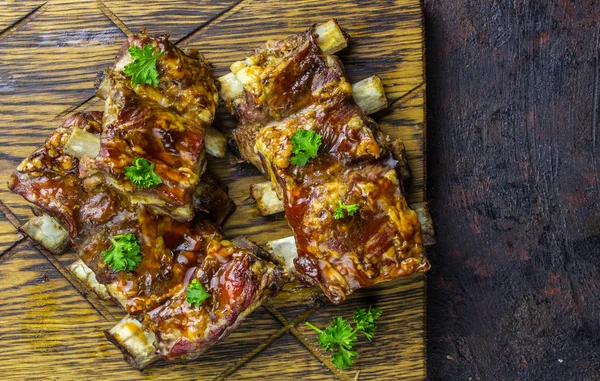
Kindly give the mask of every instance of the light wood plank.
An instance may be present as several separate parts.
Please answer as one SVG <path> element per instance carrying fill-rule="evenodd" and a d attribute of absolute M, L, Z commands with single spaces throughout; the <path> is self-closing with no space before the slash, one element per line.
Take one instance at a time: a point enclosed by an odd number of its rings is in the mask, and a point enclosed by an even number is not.
<path fill-rule="evenodd" d="M 186 36 L 237 4 L 241 0 L 208 0 L 183 2 L 179 0 L 165 0 L 153 3 L 149 7 L 147 1 L 113 0 L 103 1 L 107 7 L 134 33 L 146 27 L 149 33 L 169 34 L 172 40 L 176 41 Z"/>
<path fill-rule="evenodd" d="M 125 36 L 98 8 L 96 1 L 58 0 L 47 3 L 40 14 L 0 41 L 0 51 L 10 53 L 1 55 L 0 62 L 2 69 L 0 76 L 0 125 L 2 129 L 0 139 L 3 149 L 0 159 L 0 183 L 6 184 L 9 176 L 23 158 L 37 148 L 65 117 L 59 115 L 94 95 L 93 82 L 97 73 L 111 64 Z M 0 198 L 24 219 L 31 215 L 25 201 L 1 187 Z"/>
<path fill-rule="evenodd" d="M 424 275 L 417 275 L 409 279 L 399 279 L 357 291 L 343 305 L 337 306 L 332 305 L 320 309 L 307 320 L 322 329 L 331 323 L 334 316 L 341 316 L 353 324 L 352 316 L 356 308 L 367 308 L 371 305 L 382 310 L 382 314 L 377 323 L 377 328 L 374 338 L 370 343 L 365 337 L 360 337 L 354 348 L 359 354 L 354 367 L 344 372 L 352 379 L 359 370 L 361 380 L 422 380 L 426 377 L 425 350 L 425 314 L 422 304 L 425 297 Z M 304 337 L 316 347 L 319 347 L 317 333 L 302 322 L 297 327 Z M 318 348 L 324 357 L 330 358 L 331 354 Z"/>
<path fill-rule="evenodd" d="M 0 35 L 6 31 L 10 27 L 23 20 L 28 15 L 32 13 L 37 8 L 44 3 L 44 1 L 36 0 L 5 0 L 2 4 L 2 11 L 0 14 Z"/>
<path fill-rule="evenodd" d="M 217 74 L 226 74 L 231 63 L 243 57 L 270 38 L 281 38 L 335 16 L 352 38 L 350 47 L 340 54 L 351 80 L 355 81 L 376 74 L 382 78 L 389 100 L 398 102 L 374 116 L 384 131 L 405 141 L 413 176 L 408 195 L 409 203 L 425 200 L 425 134 L 422 13 L 419 0 L 409 0 L 353 2 L 326 0 L 268 2 L 256 0 L 207 2 L 143 2 L 105 1 L 104 5 L 132 31 L 147 26 L 151 32 L 170 33 L 176 39 L 192 33 L 184 42 L 201 50 L 214 64 Z M 113 379 L 117 373 L 120 379 L 212 379 L 282 328 L 281 323 L 260 308 L 234 333 L 200 360 L 186 364 L 159 363 L 141 374 L 130 369 L 116 349 L 106 341 L 101 333 L 123 315 L 111 302 L 100 302 L 115 316 L 115 321 L 106 321 L 29 243 L 21 242 L 0 263 L 0 289 L 7 297 L 0 302 L 0 337 L 10 344 L 0 362 L 9 366 L 4 374 L 15 379 L 56 378 L 73 379 L 83 374 L 93 379 Z M 93 95 L 92 83 L 96 72 L 110 64 L 125 36 L 100 9 L 96 1 L 54 0 L 44 6 L 43 11 L 0 40 L 0 49 L 8 54 L 0 55 L 0 144 L 4 145 L 0 159 L 0 182 L 4 183 L 21 160 L 35 149 L 62 121 L 66 113 Z M 343 306 L 324 305 L 310 320 L 325 327 L 336 313 L 350 318 L 353 308 L 375 302 L 385 312 L 374 343 L 361 342 L 359 363 L 343 376 L 353 380 L 358 369 L 362 380 L 423 379 L 425 373 L 424 340 L 424 279 L 420 276 L 359 292 Z M 228 235 L 244 234 L 260 243 L 290 234 L 283 216 L 261 217 L 249 196 L 249 184 L 265 181 L 257 170 L 246 164 L 232 165 L 229 157 L 212 161 L 209 166 L 228 186 L 238 209 L 224 227 Z M 271 378 L 276 379 L 328 379 L 333 376 L 295 337 L 284 335 L 232 375 L 231 379 Z M 312 301 L 284 291 L 272 304 L 290 321 L 313 305 Z M 23 222 L 31 215 L 28 204 L 2 187 L 0 197 Z M 0 219 L 0 249 L 11 244 L 15 230 Z M 236 122 L 221 108 L 215 125 L 227 134 Z M 69 265 L 76 257 L 72 251 L 52 262 L 59 266 Z M 300 333 L 315 346 L 315 336 L 299 325 Z M 90 101 L 79 109 L 100 109 L 102 102 Z M 44 333 L 47 343 L 39 344 L 40 332 Z M 388 361 L 381 361 L 382 352 Z"/>
<path fill-rule="evenodd" d="M 283 336 L 262 353 L 251 360 L 226 380 L 235 381 L 270 380 L 286 381 L 309 380 L 320 381 L 335 380 L 334 375 L 314 357 L 289 333 Z M 293 364 L 293 366 L 276 366 L 277 359 L 282 357 L 283 353 Z"/>
<path fill-rule="evenodd" d="M 5 213 L 9 213 L 9 210 L 3 210 L 7 207 L 0 205 L 0 260 L 2 259 L 1 255 L 3 255 L 6 251 L 17 243 L 17 241 L 23 239 L 23 235 L 19 232 L 17 230 L 13 224 L 9 220 L 9 219 Z"/>
<path fill-rule="evenodd" d="M 102 332 L 109 325 L 81 296 L 28 242 L 15 247 L 16 253 L 0 264 L 0 292 L 6 296 L 0 299 L 0 340 L 11 348 L 0 353 L 0 360 L 4 373 L 3 378 L 17 379 L 41 379 L 60 374 L 67 378 L 76 377 L 77 371 L 82 365 L 91 361 L 102 363 L 105 368 L 114 371 L 121 369 L 129 371 L 118 362 L 118 351 L 104 339 Z M 99 369 L 95 374 L 102 375 Z"/>

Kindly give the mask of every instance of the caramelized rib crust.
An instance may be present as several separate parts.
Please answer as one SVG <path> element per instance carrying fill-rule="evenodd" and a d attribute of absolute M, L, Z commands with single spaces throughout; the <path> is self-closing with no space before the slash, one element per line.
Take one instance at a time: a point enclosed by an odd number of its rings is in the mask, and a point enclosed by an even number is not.
<path fill-rule="evenodd" d="M 212 240 L 206 247 L 205 254 L 199 264 L 187 273 L 184 285 L 196 278 L 204 285 L 206 290 L 214 296 L 198 307 L 192 307 L 186 300 L 185 287 L 167 302 L 144 316 L 144 328 L 157 334 L 157 354 L 168 359 L 181 358 L 192 359 L 197 357 L 217 341 L 227 336 L 248 315 L 266 299 L 275 296 L 283 286 L 286 277 L 282 268 L 260 258 L 254 254 L 253 250 L 235 245 L 231 241 L 221 240 Z"/>
<path fill-rule="evenodd" d="M 397 160 L 398 146 L 391 143 L 389 138 L 380 132 L 375 122 L 363 114 L 352 99 L 352 89 L 344 76 L 341 64 L 336 58 L 321 51 L 316 43 L 317 36 L 310 30 L 281 41 L 270 41 L 249 58 L 232 65 L 232 71 L 245 87 L 242 95 L 227 104 L 240 122 L 233 134 L 243 156 L 269 175 L 281 190 L 288 222 L 295 234 L 298 256 L 294 261 L 296 275 L 305 284 L 319 286 L 334 303 L 341 303 L 354 290 L 393 278 L 427 270 L 429 266 L 423 251 L 420 225 L 416 215 L 407 205 L 396 169 L 402 169 Z M 291 137 L 300 129 L 311 130 L 323 136 L 318 156 L 303 167 L 291 165 L 292 149 Z M 339 219 L 333 217 L 339 199 L 345 204 L 359 204 L 358 214 Z"/>
<path fill-rule="evenodd" d="M 208 62 L 195 50 L 182 51 L 169 42 L 166 36 L 149 36 L 144 31 L 130 37 L 117 56 L 115 66 L 101 74 L 97 81 L 97 95 L 106 100 L 100 152 L 92 165 L 103 173 L 107 181 L 119 191 L 128 195 L 134 203 L 151 204 L 180 221 L 193 219 L 192 196 L 206 165 L 204 158 L 204 142 L 205 130 L 213 121 L 218 101 L 218 95 L 213 79 L 213 71 Z M 127 49 L 131 46 L 141 47 L 146 44 L 154 45 L 155 53 L 164 52 L 156 61 L 160 80 L 158 87 L 143 84 L 132 88 L 130 79 L 123 72 L 123 68 L 132 61 Z M 131 165 L 136 157 L 142 157 L 155 164 L 155 171 L 164 182 L 154 188 L 138 189 L 125 175 L 125 168 Z"/>
<path fill-rule="evenodd" d="M 82 200 L 86 195 L 79 177 L 79 159 L 62 151 L 74 127 L 99 136 L 101 128 L 102 112 L 77 113 L 67 118 L 63 124 L 47 139 L 43 145 L 23 161 L 7 182 L 10 190 L 21 195 L 27 200 L 43 209 L 49 214 L 62 220 L 66 225 L 72 238 L 77 234 L 81 225 L 78 212 Z"/>
<path fill-rule="evenodd" d="M 219 180 L 208 171 L 205 171 L 201 178 L 201 181 L 195 191 L 193 199 L 194 203 L 194 207 L 196 211 L 200 211 L 209 215 L 216 222 L 220 225 L 232 214 L 236 207 L 235 204 L 228 194 L 228 187 L 220 182 Z"/>
<path fill-rule="evenodd" d="M 89 168 L 80 169 L 89 163 L 81 163 L 64 152 L 64 146 L 72 128 L 81 128 L 98 136 L 101 113 L 74 114 L 49 138 L 43 146 L 23 161 L 9 182 L 9 187 L 47 212 L 56 216 L 69 227 L 69 232 L 81 259 L 95 273 L 97 281 L 106 285 L 112 298 L 133 317 L 144 322 L 144 329 L 155 334 L 158 354 L 168 359 L 196 357 L 228 334 L 255 308 L 266 298 L 273 296 L 281 289 L 286 279 L 284 270 L 259 255 L 258 249 L 250 247 L 245 243 L 237 245 L 225 239 L 218 225 L 200 212 L 193 221 L 180 221 L 162 213 L 160 208 L 133 204 L 127 194 L 117 190 L 104 182 L 104 175 L 98 172 L 91 174 Z M 129 232 L 136 236 L 142 255 L 141 263 L 132 272 L 114 271 L 104 263 L 102 252 L 112 248 L 111 237 Z M 204 205 L 207 200 L 220 200 L 217 205 L 230 205 L 226 192 L 215 179 L 207 177 L 210 186 L 195 193 L 199 204 Z M 186 300 L 186 287 L 193 278 L 198 278 L 212 297 L 198 307 L 192 307 Z M 215 210 L 215 218 L 222 218 L 223 210 Z M 86 177 L 80 177 L 80 172 L 86 172 Z"/>
<path fill-rule="evenodd" d="M 294 114 L 298 111 L 311 105 L 323 103 L 338 97 L 344 97 L 344 93 L 351 92 L 351 86 L 343 75 L 343 68 L 336 56 L 324 55 L 316 44 L 316 36 L 310 30 L 282 40 L 272 40 L 256 50 L 255 54 L 245 60 L 235 63 L 231 68 L 233 73 L 242 80 L 245 90 L 240 97 L 228 102 L 228 106 L 238 117 L 239 125 L 232 133 L 243 158 L 252 163 L 266 173 L 261 161 L 254 149 L 254 145 L 258 132 L 267 124 Z M 335 87 L 328 86 L 333 80 L 339 85 Z"/>
<path fill-rule="evenodd" d="M 203 212 L 207 212 L 221 223 L 234 207 L 221 183 L 205 174 L 206 184 L 198 186 L 205 169 L 204 152 L 204 132 L 213 120 L 218 98 L 209 64 L 194 49 L 184 53 L 169 42 L 166 36 L 150 36 L 142 32 L 129 38 L 117 57 L 114 67 L 101 75 L 97 83 L 97 94 L 105 100 L 105 113 L 77 114 L 71 117 L 33 154 L 24 160 L 9 181 L 9 187 L 68 226 L 70 236 L 82 260 L 95 274 L 96 279 L 106 286 L 111 296 L 134 318 L 144 323 L 144 329 L 155 334 L 158 354 L 168 359 L 180 357 L 194 358 L 224 337 L 266 298 L 274 295 L 282 288 L 286 274 L 283 269 L 259 256 L 255 249 L 225 240 L 218 224 L 209 220 Z M 158 87 L 139 85 L 133 88 L 122 70 L 131 60 L 128 51 L 130 45 L 140 46 L 152 43 L 156 53 L 163 52 L 157 63 L 160 81 Z M 133 271 L 115 271 L 105 263 L 102 253 L 112 247 L 111 237 L 133 233 L 140 247 L 141 261 Z M 138 189 L 123 174 L 137 156 L 151 160 L 163 182 L 154 188 Z M 186 299 L 186 288 L 192 278 L 198 278 L 211 297 L 200 306 L 191 306 Z M 80 160 L 66 153 L 69 138 L 80 135 L 88 145 L 72 146 L 84 150 Z M 71 134 L 74 128 L 83 129 L 86 133 Z M 143 355 L 151 359 L 155 356 L 151 351 Z M 194 205 L 199 210 L 194 219 Z"/>

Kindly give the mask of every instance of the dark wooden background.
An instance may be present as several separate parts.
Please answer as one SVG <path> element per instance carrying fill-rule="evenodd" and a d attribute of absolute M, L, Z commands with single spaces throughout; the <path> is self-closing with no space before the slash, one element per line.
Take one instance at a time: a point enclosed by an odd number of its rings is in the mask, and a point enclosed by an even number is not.
<path fill-rule="evenodd" d="M 438 237 L 437 247 L 429 251 L 433 268 L 428 276 L 428 373 L 431 380 L 600 380 L 600 215 L 599 198 L 600 174 L 599 99 L 600 83 L 600 1 L 594 0 L 527 1 L 425 0 L 427 67 L 428 147 L 428 194 L 433 205 Z"/>

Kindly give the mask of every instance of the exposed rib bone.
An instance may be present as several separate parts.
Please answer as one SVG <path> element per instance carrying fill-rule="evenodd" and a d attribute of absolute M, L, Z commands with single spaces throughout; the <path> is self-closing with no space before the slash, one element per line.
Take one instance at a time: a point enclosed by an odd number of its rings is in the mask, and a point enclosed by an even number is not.
<path fill-rule="evenodd" d="M 352 85 L 352 91 L 354 100 L 361 110 L 367 115 L 372 114 L 387 107 L 388 103 L 384 88 L 380 78 L 378 76 L 374 75 L 358 82 Z"/>
<path fill-rule="evenodd" d="M 250 185 L 250 193 L 253 199 L 256 201 L 257 207 L 262 216 L 266 216 L 283 212 L 284 210 L 284 206 L 283 202 L 279 197 L 276 190 L 273 187 L 271 181 L 268 181 Z"/>
<path fill-rule="evenodd" d="M 140 322 L 127 315 L 113 327 L 109 330 L 104 332 L 109 341 L 110 341 L 122 351 L 126 360 L 134 367 L 139 370 L 143 369 L 160 358 L 156 353 L 156 349 L 154 345 L 156 338 L 155 333 L 144 331 Z"/>
<path fill-rule="evenodd" d="M 376 75 L 372 76 L 359 81 L 352 85 L 352 92 L 353 98 L 357 105 L 365 114 L 369 115 L 385 108 L 388 106 L 388 102 L 383 85 L 380 78 Z"/>
<path fill-rule="evenodd" d="M 335 19 L 331 19 L 325 23 L 316 26 L 314 31 L 317 35 L 318 33 L 317 44 L 326 54 L 333 54 L 346 48 L 348 44 L 348 37 L 342 30 Z"/>
<path fill-rule="evenodd" d="M 342 30 L 334 18 L 324 23 L 316 26 L 314 32 L 318 35 L 317 44 L 326 54 L 333 54 L 347 47 L 348 43 L 348 37 Z M 246 60 L 234 62 L 231 66 L 231 72 L 224 76 L 217 78 L 217 82 L 220 86 L 219 93 L 224 100 L 229 101 L 236 99 L 244 90 L 243 85 L 247 77 L 244 68 L 253 64 Z"/>
<path fill-rule="evenodd" d="M 104 300 L 108 300 L 111 298 L 107 288 L 104 284 L 99 283 L 96 278 L 95 273 L 80 259 L 71 264 L 68 268 L 75 276 L 79 280 L 86 286 L 96 294 L 100 299 Z"/>
<path fill-rule="evenodd" d="M 276 260 L 278 260 L 281 265 L 288 269 L 293 269 L 294 266 L 293 261 L 297 254 L 296 244 L 294 236 L 289 236 L 287 237 L 271 241 L 267 243 L 267 247 L 273 254 Z"/>
<path fill-rule="evenodd" d="M 41 214 L 43 215 L 33 217 L 20 228 L 21 231 L 39 243 L 54 254 L 62 254 L 71 246 L 71 242 L 68 233 L 60 224 L 57 220 L 46 214 Z"/>
<path fill-rule="evenodd" d="M 276 189 L 274 189 L 270 180 L 259 184 L 252 184 L 250 187 L 250 194 L 255 201 L 258 209 L 262 216 L 266 216 L 283 212 L 284 210 L 284 206 L 283 202 L 279 197 Z"/>
<path fill-rule="evenodd" d="M 113 283 L 105 285 L 99 282 L 98 281 L 94 272 L 79 258 L 78 260 L 71 264 L 68 268 L 75 276 L 80 281 L 90 290 L 94 292 L 101 300 L 108 300 L 112 299 L 114 302 L 125 310 L 125 308 L 127 301 L 123 293 L 118 290 L 117 285 Z"/>
<path fill-rule="evenodd" d="M 205 136 L 205 147 L 206 151 L 210 156 L 217 157 L 224 157 L 226 152 L 227 146 L 227 138 L 220 132 L 214 127 L 211 126 L 206 129 Z"/>
<path fill-rule="evenodd" d="M 87 132 L 79 128 L 75 128 L 74 127 L 64 148 L 64 152 L 79 159 L 85 156 L 93 160 L 98 154 L 101 146 L 100 139 L 97 135 Z"/>
<path fill-rule="evenodd" d="M 429 210 L 429 202 L 424 202 L 420 203 L 410 204 L 410 206 L 415 212 L 421 225 L 421 232 L 423 243 L 426 246 L 435 244 L 435 233 L 434 229 L 433 220 Z"/>
<path fill-rule="evenodd" d="M 224 76 L 220 77 L 216 80 L 219 85 L 219 90 L 221 97 L 229 101 L 233 100 L 237 98 L 241 95 L 244 90 L 242 83 L 240 82 L 234 74 L 230 72 Z"/>

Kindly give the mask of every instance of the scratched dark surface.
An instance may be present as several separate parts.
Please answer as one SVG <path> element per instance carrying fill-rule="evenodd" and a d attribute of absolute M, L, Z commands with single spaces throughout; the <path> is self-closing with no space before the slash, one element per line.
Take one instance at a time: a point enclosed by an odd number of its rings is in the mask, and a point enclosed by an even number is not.
<path fill-rule="evenodd" d="M 427 61 L 428 149 L 428 194 L 432 203 L 438 235 L 437 247 L 429 251 L 433 267 L 428 276 L 428 373 L 431 380 L 600 380 L 600 212 L 598 204 L 600 179 L 599 96 L 600 1 L 511 1 L 425 0 Z"/>

